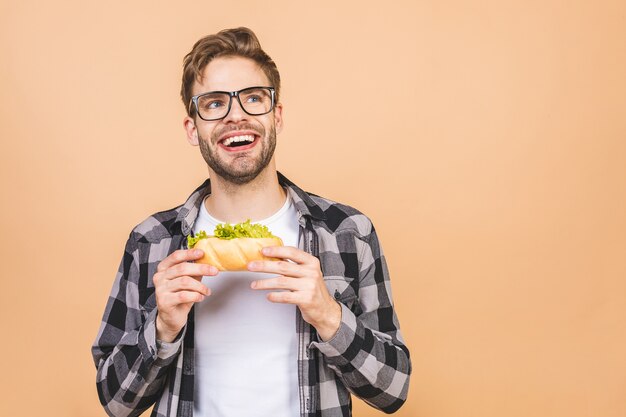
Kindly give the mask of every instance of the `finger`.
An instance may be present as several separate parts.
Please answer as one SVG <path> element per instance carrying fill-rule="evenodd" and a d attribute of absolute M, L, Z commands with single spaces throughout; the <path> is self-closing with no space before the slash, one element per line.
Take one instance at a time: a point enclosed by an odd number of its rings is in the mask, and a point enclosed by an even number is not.
<path fill-rule="evenodd" d="M 307 253 L 298 248 L 290 246 L 269 246 L 262 249 L 263 255 L 270 257 L 288 259 L 298 264 L 309 264 L 318 260 L 314 256 Z"/>
<path fill-rule="evenodd" d="M 165 291 L 171 292 L 188 291 L 193 291 L 198 292 L 204 295 L 210 295 L 210 289 L 199 281 L 193 277 L 189 276 L 183 276 L 173 280 L 167 281 L 167 285 Z"/>
<path fill-rule="evenodd" d="M 213 276 L 217 274 L 218 270 L 213 266 L 205 264 L 201 264 L 186 262 L 185 262 L 174 265 L 166 270 L 162 273 L 163 279 L 168 280 L 174 279 L 183 276 L 194 276 L 198 277 L 207 276 Z"/>
<path fill-rule="evenodd" d="M 307 271 L 300 265 L 286 261 L 253 261 L 248 264 L 248 270 L 255 272 L 259 272 L 272 273 L 294 277 L 302 277 L 306 275 Z"/>
<path fill-rule="evenodd" d="M 172 297 L 176 304 L 183 304 L 195 302 L 200 302 L 204 300 L 205 296 L 197 292 L 189 291 L 179 291 L 181 292 L 172 293 Z"/>
<path fill-rule="evenodd" d="M 195 291 L 180 291 L 178 292 L 174 292 L 166 293 L 157 298 L 157 308 L 161 311 L 167 311 L 178 306 L 197 302 L 204 301 L 205 295 Z"/>
<path fill-rule="evenodd" d="M 279 289 L 283 290 L 294 291 L 303 290 L 303 281 L 296 278 L 293 278 L 284 276 L 280 276 L 275 278 L 271 278 L 254 281 L 250 284 L 252 289 L 261 290 L 275 290 Z"/>
<path fill-rule="evenodd" d="M 274 303 L 297 304 L 298 304 L 298 297 L 297 293 L 291 292 L 272 292 L 267 295 L 268 300 Z"/>
<path fill-rule="evenodd" d="M 172 253 L 160 262 L 157 268 L 157 272 L 161 272 L 166 270 L 173 266 L 182 262 L 193 261 L 202 258 L 204 255 L 203 251 L 196 249 L 186 250 L 180 249 Z"/>

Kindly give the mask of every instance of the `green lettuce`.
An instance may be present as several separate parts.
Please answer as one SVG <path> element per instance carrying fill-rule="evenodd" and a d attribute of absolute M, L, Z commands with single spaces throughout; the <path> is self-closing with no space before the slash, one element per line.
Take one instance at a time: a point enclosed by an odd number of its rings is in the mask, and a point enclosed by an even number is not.
<path fill-rule="evenodd" d="M 214 231 L 214 235 L 210 236 L 204 231 L 200 231 L 193 237 L 188 235 L 188 247 L 193 248 L 198 241 L 210 237 L 214 237 L 228 240 L 236 238 L 276 238 L 276 236 L 272 234 L 266 226 L 259 224 L 251 224 L 250 219 L 249 219 L 244 222 L 233 225 L 229 224 L 218 224 Z"/>
<path fill-rule="evenodd" d="M 201 230 L 194 236 L 189 235 L 188 238 L 188 248 L 193 248 L 198 241 L 209 237 L 205 231 Z"/>

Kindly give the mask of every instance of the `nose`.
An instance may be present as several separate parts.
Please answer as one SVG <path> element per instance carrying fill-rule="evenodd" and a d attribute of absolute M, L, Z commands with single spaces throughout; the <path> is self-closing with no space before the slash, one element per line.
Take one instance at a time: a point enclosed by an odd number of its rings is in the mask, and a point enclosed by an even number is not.
<path fill-rule="evenodd" d="M 224 123 L 230 123 L 228 122 L 236 123 L 242 120 L 247 120 L 248 115 L 242 108 L 240 103 L 238 97 L 231 97 L 231 106 L 229 111 L 226 116 L 223 120 Z"/>

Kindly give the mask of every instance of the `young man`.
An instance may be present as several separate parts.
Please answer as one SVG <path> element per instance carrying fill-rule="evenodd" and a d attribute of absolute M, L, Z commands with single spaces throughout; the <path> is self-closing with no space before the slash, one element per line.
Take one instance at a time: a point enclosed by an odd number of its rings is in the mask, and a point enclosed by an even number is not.
<path fill-rule="evenodd" d="M 388 271 L 375 231 L 369 219 L 354 209 L 305 192 L 276 171 L 274 156 L 277 135 L 283 124 L 279 73 L 273 61 L 261 48 L 256 36 L 247 28 L 220 31 L 198 41 L 185 59 L 181 97 L 189 113 L 183 122 L 190 145 L 198 146 L 208 166 L 210 179 L 196 189 L 183 205 L 151 216 L 132 230 L 92 351 L 97 369 L 97 390 L 105 410 L 112 416 L 136 416 L 156 402 L 152 416 L 291 416 L 351 416 L 350 392 L 387 413 L 397 410 L 406 399 L 411 368 L 408 349 L 403 343 L 391 298 Z M 239 223 L 247 219 L 266 225 L 286 246 L 265 248 L 263 254 L 282 260 L 250 262 L 246 272 L 218 272 L 214 266 L 193 262 L 203 257 L 201 251 L 187 248 L 187 237 L 204 229 L 210 235 L 218 223 Z"/>

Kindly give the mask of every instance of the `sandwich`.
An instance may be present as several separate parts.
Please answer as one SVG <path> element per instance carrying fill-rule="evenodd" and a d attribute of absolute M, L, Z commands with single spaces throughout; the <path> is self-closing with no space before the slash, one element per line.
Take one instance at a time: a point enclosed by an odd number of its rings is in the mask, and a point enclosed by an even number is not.
<path fill-rule="evenodd" d="M 217 224 L 213 235 L 209 235 L 204 231 L 200 231 L 194 236 L 188 236 L 188 249 L 199 249 L 204 252 L 204 256 L 196 262 L 215 266 L 219 271 L 230 271 L 247 270 L 247 264 L 252 261 L 261 260 L 270 260 L 275 261 L 280 259 L 267 257 L 261 253 L 261 248 L 269 246 L 283 246 L 282 240 L 278 237 L 273 235 L 266 226 L 259 224 L 251 224 L 249 219 L 245 222 L 233 225 L 227 224 Z"/>

